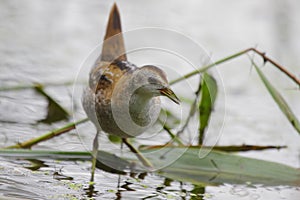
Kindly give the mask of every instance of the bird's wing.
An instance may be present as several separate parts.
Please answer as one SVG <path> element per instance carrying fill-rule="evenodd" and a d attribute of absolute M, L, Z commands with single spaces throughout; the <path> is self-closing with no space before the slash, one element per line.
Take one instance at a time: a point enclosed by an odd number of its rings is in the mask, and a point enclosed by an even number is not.
<path fill-rule="evenodd" d="M 125 47 L 121 27 L 120 15 L 116 4 L 114 4 L 110 12 L 107 28 L 102 49 L 102 54 L 98 58 L 95 63 L 90 73 L 89 83 L 90 87 L 93 91 L 100 89 L 107 89 L 107 86 L 113 87 L 113 84 L 115 84 L 122 75 L 128 71 L 137 69 L 136 67 L 129 63 L 126 56 L 125 51 Z M 112 81 L 112 85 L 109 81 Z"/>
<path fill-rule="evenodd" d="M 115 60 L 123 61 L 127 61 L 127 57 L 125 53 L 125 46 L 122 32 L 121 21 L 119 11 L 117 6 L 115 2 L 110 12 L 109 19 L 106 30 L 106 32 L 102 49 L 101 60 L 103 62 L 111 62 Z"/>

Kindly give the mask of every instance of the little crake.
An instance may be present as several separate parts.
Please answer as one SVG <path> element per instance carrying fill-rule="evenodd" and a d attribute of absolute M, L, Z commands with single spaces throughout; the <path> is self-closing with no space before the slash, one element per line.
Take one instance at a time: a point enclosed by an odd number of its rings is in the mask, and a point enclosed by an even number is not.
<path fill-rule="evenodd" d="M 85 90 L 83 96 L 83 107 L 89 118 L 95 125 L 98 131 L 102 131 L 106 133 L 118 136 L 122 138 L 126 138 L 138 136 L 144 132 L 156 122 L 160 112 L 160 96 L 166 96 L 174 102 L 179 104 L 179 100 L 169 86 L 166 75 L 160 68 L 150 65 L 139 67 L 127 61 L 127 57 L 125 51 L 125 47 L 122 34 L 120 16 L 115 3 L 110 13 L 109 20 L 101 54 L 95 63 L 90 73 L 89 80 L 89 85 Z"/>

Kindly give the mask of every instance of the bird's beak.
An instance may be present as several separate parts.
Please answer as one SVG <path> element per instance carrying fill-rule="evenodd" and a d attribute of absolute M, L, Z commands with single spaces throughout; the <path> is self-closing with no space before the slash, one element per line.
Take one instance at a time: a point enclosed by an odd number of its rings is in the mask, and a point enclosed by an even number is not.
<path fill-rule="evenodd" d="M 180 104 L 180 100 L 179 99 L 171 89 L 167 87 L 160 89 L 159 90 L 162 95 L 167 97 L 171 100 L 177 104 Z"/>

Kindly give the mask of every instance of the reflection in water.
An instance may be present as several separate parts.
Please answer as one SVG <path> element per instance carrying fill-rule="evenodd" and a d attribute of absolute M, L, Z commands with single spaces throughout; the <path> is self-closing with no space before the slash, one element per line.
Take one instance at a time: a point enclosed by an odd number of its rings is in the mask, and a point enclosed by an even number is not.
<path fill-rule="evenodd" d="M 85 194 L 87 197 L 92 198 L 97 197 L 97 195 L 99 191 L 96 190 L 94 184 L 88 184 L 90 185 L 86 188 L 84 188 Z"/>
<path fill-rule="evenodd" d="M 30 165 L 26 166 L 24 166 L 24 167 L 33 171 L 35 171 L 43 167 L 48 167 L 50 166 L 46 165 L 44 161 L 35 159 L 25 159 L 30 162 Z"/>

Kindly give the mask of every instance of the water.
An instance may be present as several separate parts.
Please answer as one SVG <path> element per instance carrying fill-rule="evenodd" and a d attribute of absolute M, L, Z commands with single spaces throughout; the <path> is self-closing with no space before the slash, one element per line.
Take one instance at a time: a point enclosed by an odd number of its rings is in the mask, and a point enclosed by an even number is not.
<path fill-rule="evenodd" d="M 112 1 L 84 1 L 76 0 L 56 1 L 34 0 L 19 1 L 13 0 L 2 0 L 0 4 L 0 63 L 0 87 L 35 83 L 61 83 L 73 81 L 81 64 L 103 37 L 107 17 Z M 191 38 L 203 46 L 215 60 L 249 47 L 256 46 L 293 72 L 299 77 L 300 45 L 298 37 L 300 32 L 298 7 L 300 3 L 294 0 L 286 1 L 258 1 L 244 2 L 230 1 L 225 4 L 215 1 L 206 2 L 194 0 L 184 4 L 180 1 L 165 2 L 155 1 L 148 2 L 136 1 L 123 1 L 117 2 L 121 11 L 123 27 L 127 31 L 144 27 L 159 27 L 175 30 Z M 298 133 L 294 130 L 280 111 L 251 67 L 247 55 L 217 67 L 225 89 L 220 98 L 220 108 L 226 108 L 226 116 L 222 133 L 218 145 L 239 145 L 243 144 L 262 145 L 288 145 L 287 149 L 278 151 L 248 152 L 241 155 L 283 163 L 300 168 L 300 142 Z M 0 169 L 0 199 L 11 197 L 23 199 L 63 199 L 82 198 L 88 183 L 90 163 L 45 160 L 46 166 L 37 171 L 31 171 L 22 167 L 28 165 L 28 161 L 1 158 Z M 65 121 L 47 125 L 36 122 L 46 116 L 46 100 L 31 90 L 0 92 L 0 135 L 1 147 L 32 138 L 65 124 Z M 120 191 L 118 191 L 119 176 L 97 170 L 96 180 L 100 180 L 95 186 L 98 191 L 98 198 L 114 199 L 121 195 L 122 199 L 144 198 L 163 199 L 167 198 L 176 199 L 193 197 L 192 184 L 172 182 L 170 186 L 165 186 L 163 178 L 151 174 L 142 179 L 135 179 L 125 175 L 120 178 Z M 218 187 L 206 187 L 205 199 L 300 199 L 300 189 L 282 186 L 276 187 L 268 187 L 258 186 L 253 188 L 225 184 Z M 300 119 L 299 92 L 294 84 L 270 65 L 262 68 L 268 77 L 284 96 L 296 114 Z M 72 132 L 37 145 L 34 149 L 69 150 L 85 150 L 90 147 L 83 145 L 76 132 Z M 46 91 L 61 103 L 67 110 L 72 110 L 72 86 L 62 86 L 60 87 L 47 87 Z M 59 172 L 66 176 L 74 177 L 72 181 L 58 180 L 53 177 L 54 172 Z M 87 131 L 87 141 L 91 141 L 94 133 L 91 127 Z M 142 62 L 138 53 L 130 55 L 133 61 Z M 189 67 L 178 70 L 183 74 L 190 71 Z M 118 148 L 104 143 L 103 148 Z M 165 59 L 156 55 L 157 62 Z M 144 141 L 148 144 L 157 144 L 153 141 Z M 213 138 L 207 143 L 214 143 Z M 181 46 L 181 40 L 176 40 Z M 84 82 L 84 77 L 78 82 Z"/>

